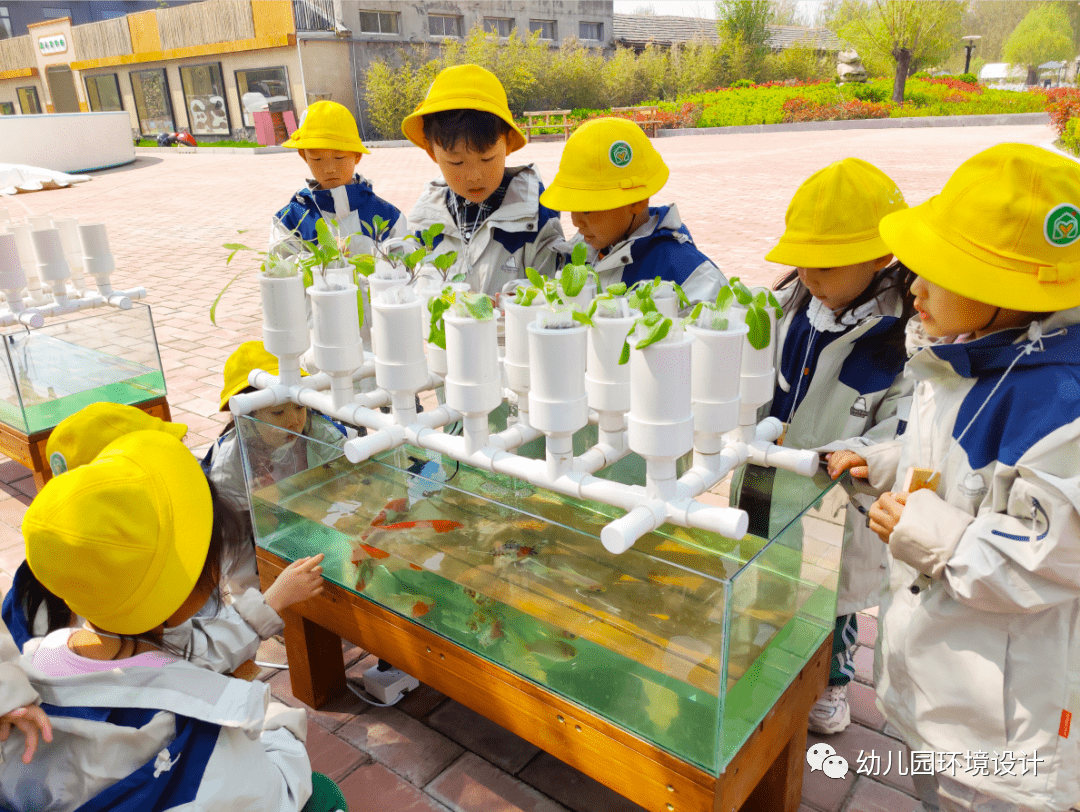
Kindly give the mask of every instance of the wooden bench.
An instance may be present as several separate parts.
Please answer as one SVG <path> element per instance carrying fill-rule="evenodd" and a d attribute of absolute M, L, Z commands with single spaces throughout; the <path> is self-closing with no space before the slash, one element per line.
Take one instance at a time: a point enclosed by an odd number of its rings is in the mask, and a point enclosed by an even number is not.
<path fill-rule="evenodd" d="M 526 122 L 521 129 L 529 141 L 533 140 L 533 133 L 546 129 L 554 129 L 561 130 L 562 140 L 567 140 L 572 123 L 570 117 L 572 110 L 547 110 L 545 111 L 524 111 Z"/>
<path fill-rule="evenodd" d="M 659 110 L 658 106 L 639 106 L 635 107 L 612 107 L 612 114 L 617 116 L 621 115 L 630 119 L 640 126 L 650 137 L 654 137 L 661 123 L 658 116 Z"/>

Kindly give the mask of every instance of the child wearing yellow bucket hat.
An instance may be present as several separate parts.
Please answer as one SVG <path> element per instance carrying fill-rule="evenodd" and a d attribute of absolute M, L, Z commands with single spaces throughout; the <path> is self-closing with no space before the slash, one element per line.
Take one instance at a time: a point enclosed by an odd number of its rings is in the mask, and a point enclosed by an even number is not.
<path fill-rule="evenodd" d="M 270 248 L 281 256 L 299 251 L 299 240 L 314 241 L 316 237 L 316 223 L 321 218 L 333 223 L 333 230 L 340 238 L 349 237 L 351 253 L 372 253 L 374 248 L 371 231 L 376 215 L 390 224 L 383 238 L 403 237 L 407 232 L 406 220 L 397 208 L 374 193 L 370 182 L 355 171 L 363 155 L 370 152 L 362 143 L 353 114 L 341 104 L 330 101 L 319 101 L 309 106 L 301 118 L 300 125 L 283 146 L 297 149 L 313 176 L 274 217 Z"/>
<path fill-rule="evenodd" d="M 584 123 L 569 138 L 562 153 L 558 173 L 541 198 L 542 204 L 571 213 L 572 222 L 579 230 L 578 238 L 588 245 L 588 259 L 598 273 L 602 289 L 619 281 L 628 285 L 660 277 L 680 285 L 691 301 L 713 300 L 726 281 L 716 265 L 697 248 L 675 205 L 650 207 L 650 198 L 664 187 L 670 171 L 639 125 L 623 118 L 601 118 Z"/>
<path fill-rule="evenodd" d="M 784 312 L 773 344 L 778 377 L 769 413 L 786 424 L 785 446 L 815 450 L 839 441 L 871 443 L 896 437 L 910 401 L 911 385 L 901 374 L 907 358 L 904 335 L 914 313 L 908 291 L 909 275 L 882 240 L 878 225 L 887 214 L 907 207 L 897 184 L 878 168 L 857 158 L 847 158 L 818 170 L 798 187 L 786 211 L 784 232 L 765 259 L 792 267 L 775 285 Z M 885 577 L 885 550 L 852 505 L 844 538 L 829 684 L 811 710 L 808 728 L 818 734 L 837 734 L 851 723 L 847 690 L 854 673 L 853 649 L 857 638 L 857 611 L 876 605 Z M 754 499 L 796 499 L 808 481 L 779 470 L 753 467 L 745 475 L 740 502 L 745 507 Z M 770 515 L 768 510 L 751 511 L 755 522 Z M 768 527 L 753 530 L 769 534 Z"/>
<path fill-rule="evenodd" d="M 218 515 L 230 509 L 216 497 L 197 461 L 179 440 L 162 431 L 135 431 L 113 441 L 89 463 L 49 480 L 28 509 L 22 526 L 30 566 L 42 583 L 87 620 L 82 629 L 64 628 L 27 645 L 21 663 L 54 720 L 54 741 L 40 745 L 33 761 L 25 766 L 12 757 L 22 742 L 5 741 L 0 766 L 0 806 L 13 810 L 87 808 L 121 810 L 180 808 L 303 810 L 313 794 L 313 776 L 305 748 L 306 712 L 270 702 L 266 683 L 237 680 L 194 665 L 165 641 L 165 630 L 187 621 L 217 590 L 224 538 L 231 524 Z"/>
<path fill-rule="evenodd" d="M 264 595 L 256 588 L 234 594 L 228 607 L 212 601 L 191 621 L 169 629 L 165 636 L 169 644 L 190 652 L 192 660 L 213 670 L 229 673 L 254 656 L 261 642 L 281 632 L 284 625 L 280 615 L 284 609 L 321 591 L 321 556 L 296 561 L 281 573 Z M 94 403 L 61 421 L 49 437 L 45 452 L 56 477 L 90 462 L 108 445 L 119 438 L 137 431 L 160 431 L 179 440 L 187 433 L 187 426 L 162 420 L 135 407 L 116 403 Z M 84 622 L 63 601 L 44 587 L 25 561 L 16 570 L 11 588 L 3 600 L 2 615 L 17 647 L 21 650 L 29 639 L 44 636 L 56 630 Z M 223 551 L 223 571 L 228 572 L 239 551 L 245 553 L 243 532 L 230 536 L 234 546 Z"/>
<path fill-rule="evenodd" d="M 446 68 L 436 77 L 424 100 L 401 124 L 408 140 L 426 150 L 443 175 L 427 185 L 409 215 L 409 225 L 418 234 L 436 224 L 444 225 L 435 253 L 457 252 L 457 267 L 473 290 L 497 296 L 509 281 L 524 278 L 526 266 L 550 276 L 559 268 L 564 238 L 558 212 L 542 206 L 538 200 L 545 187 L 534 165 L 506 168 L 507 155 L 525 147 L 526 139 L 514 122 L 503 87 L 496 76 L 480 66 L 468 64 Z"/>
<path fill-rule="evenodd" d="M 251 431 L 243 437 L 254 485 L 258 487 L 322 464 L 340 455 L 346 436 L 345 428 L 332 420 L 290 402 L 279 405 L 260 408 L 252 412 Z M 244 454 L 236 422 L 230 421 L 207 453 L 202 463 L 217 490 L 238 510 L 247 515 L 249 510 L 247 476 L 244 465 Z M 278 359 L 268 352 L 261 341 L 249 341 L 240 345 L 227 359 L 224 370 L 224 384 L 220 400 L 221 411 L 227 411 L 232 395 L 255 391 L 247 382 L 252 369 L 261 369 L 274 375 L 278 374 Z M 239 595 L 259 584 L 253 540 L 249 539 L 230 575 L 229 590 Z"/>
<path fill-rule="evenodd" d="M 849 468 L 886 492 L 871 506 L 870 525 L 890 551 L 890 585 L 881 602 L 876 686 L 879 706 L 913 751 L 985 752 L 1003 768 L 971 771 L 935 764 L 936 775 L 916 776 L 927 809 L 1061 812 L 1080 800 L 1080 740 L 1070 723 L 1080 708 L 1080 372 L 1080 165 L 1064 156 L 1027 144 L 1000 144 L 962 163 L 939 194 L 915 208 L 891 213 L 880 223 L 883 241 L 918 277 L 912 287 L 918 312 L 928 335 L 951 340 L 918 350 L 907 366 L 916 388 L 903 442 L 833 454 L 831 473 Z"/>

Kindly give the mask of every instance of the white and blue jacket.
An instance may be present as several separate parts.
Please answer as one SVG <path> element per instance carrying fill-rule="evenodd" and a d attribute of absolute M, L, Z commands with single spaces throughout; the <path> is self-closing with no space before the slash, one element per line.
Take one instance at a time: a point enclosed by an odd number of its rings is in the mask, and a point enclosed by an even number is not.
<path fill-rule="evenodd" d="M 1067 809 L 1080 799 L 1080 723 L 1080 642 L 1080 307 L 1053 314 L 1027 331 L 1007 329 L 970 342 L 931 346 L 916 353 L 907 366 L 915 385 L 910 421 L 901 440 L 857 450 L 867 461 L 873 486 L 900 489 L 910 466 L 940 470 L 939 487 L 912 492 L 890 539 L 890 587 L 882 601 L 875 672 L 879 705 L 913 751 L 1024 753 L 1043 759 L 1034 770 L 957 771 L 954 779 L 989 795 L 1044 812 Z"/>
<path fill-rule="evenodd" d="M 312 794 L 311 768 L 304 744 L 306 733 L 306 712 L 270 702 L 268 685 L 226 677 L 181 660 L 166 666 L 119 668 L 101 672 L 63 677 L 49 677 L 33 667 L 33 653 L 39 646 L 64 645 L 73 629 L 64 629 L 29 643 L 20 663 L 39 695 L 53 727 L 53 742 L 40 742 L 31 765 L 21 763 L 22 736 L 11 736 L 0 751 L 0 807 L 21 812 L 243 812 L 299 812 Z"/>
<path fill-rule="evenodd" d="M 566 248 L 559 213 L 540 205 L 539 198 L 544 189 L 539 173 L 532 165 L 506 169 L 512 176 L 501 205 L 490 214 L 466 243 L 446 201 L 449 186 L 441 177 L 429 182 L 409 215 L 409 227 L 418 234 L 439 222 L 445 227 L 436 242 L 435 255 L 457 251 L 458 257 L 452 273 L 464 273 L 472 290 L 496 297 L 508 281 L 525 278 L 525 268 L 532 267 L 543 275 L 552 276 L 561 266 L 562 255 Z"/>
<path fill-rule="evenodd" d="M 361 224 L 366 223 L 370 226 L 374 217 L 378 216 L 390 222 L 389 231 L 383 239 L 406 236 L 407 230 L 406 220 L 397 208 L 374 193 L 370 182 L 357 173 L 350 183 L 328 190 L 318 188 L 315 181 L 309 179 L 309 188 L 299 190 L 288 204 L 275 214 L 271 234 L 271 251 L 284 255 L 294 253 L 298 250 L 296 235 L 307 241 L 316 240 L 316 222 L 323 217 L 333 219 L 337 224 L 338 237 L 350 236 L 350 250 L 352 254 L 373 253 L 374 244 Z"/>
<path fill-rule="evenodd" d="M 590 247 L 587 257 L 599 276 L 601 289 L 620 281 L 630 286 L 636 282 L 657 277 L 678 283 L 692 302 L 713 301 L 726 280 L 716 265 L 696 247 L 688 229 L 682 222 L 675 204 L 649 208 L 649 219 L 622 242 L 610 247 L 605 255 L 598 259 L 598 252 Z"/>

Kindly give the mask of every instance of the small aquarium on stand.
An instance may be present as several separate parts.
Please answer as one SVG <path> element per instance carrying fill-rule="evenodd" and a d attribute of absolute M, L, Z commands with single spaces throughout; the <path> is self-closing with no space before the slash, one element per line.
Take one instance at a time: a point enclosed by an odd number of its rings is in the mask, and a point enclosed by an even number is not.
<path fill-rule="evenodd" d="M 166 396 L 165 381 L 149 306 L 135 302 L 128 311 L 112 307 L 74 313 L 69 316 L 50 320 L 36 330 L 14 325 L 3 334 L 4 368 L 0 380 L 0 422 L 26 435 L 31 435 L 54 428 L 59 422 L 91 403 L 103 401 L 136 405 Z"/>
<path fill-rule="evenodd" d="M 351 595 L 375 604 L 592 715 L 709 776 L 720 776 L 832 632 L 847 497 L 824 473 L 807 479 L 804 487 L 773 495 L 768 538 L 752 535 L 735 540 L 702 530 L 664 524 L 618 556 L 601 545 L 600 530 L 622 512 L 608 505 L 571 498 L 506 475 L 484 471 L 435 452 L 404 445 L 355 465 L 331 448 L 243 416 L 236 420 L 244 450 L 256 544 L 286 561 L 325 552 L 324 575 Z M 726 506 L 726 480 L 703 495 L 702 501 Z"/>

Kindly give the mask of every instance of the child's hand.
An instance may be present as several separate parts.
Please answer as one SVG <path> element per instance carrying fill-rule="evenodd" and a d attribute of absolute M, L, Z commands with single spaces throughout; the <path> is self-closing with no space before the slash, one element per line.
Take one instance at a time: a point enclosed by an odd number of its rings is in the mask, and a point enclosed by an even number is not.
<path fill-rule="evenodd" d="M 46 742 L 51 742 L 53 737 L 51 725 L 45 712 L 39 705 L 28 705 L 15 709 L 0 717 L 0 742 L 6 742 L 10 735 L 13 728 L 22 731 L 26 739 L 26 746 L 22 759 L 24 764 L 30 764 L 37 747 L 39 733 Z"/>
<path fill-rule="evenodd" d="M 827 454 L 828 468 L 828 473 L 834 480 L 846 470 L 850 470 L 852 478 L 868 479 L 868 466 L 866 460 L 854 452 L 847 450 L 841 450 Z"/>
<path fill-rule="evenodd" d="M 908 497 L 909 493 L 902 493 L 884 492 L 872 505 L 869 512 L 869 528 L 877 533 L 883 542 L 888 544 L 892 533 L 900 518 Z"/>
<path fill-rule="evenodd" d="M 318 595 L 323 591 L 322 567 L 320 565 L 324 558 L 324 554 L 320 553 L 315 556 L 299 559 L 285 568 L 265 593 L 266 603 L 278 613 L 296 603 Z"/>

